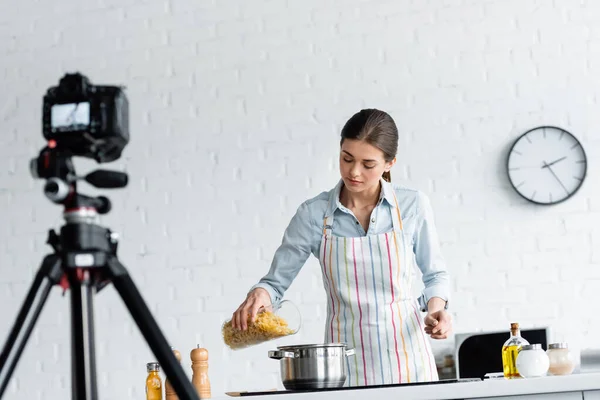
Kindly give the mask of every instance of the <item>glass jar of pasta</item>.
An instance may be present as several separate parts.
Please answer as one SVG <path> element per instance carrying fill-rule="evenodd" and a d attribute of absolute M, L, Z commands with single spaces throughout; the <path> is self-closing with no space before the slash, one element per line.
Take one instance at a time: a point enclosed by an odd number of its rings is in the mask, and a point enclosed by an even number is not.
<path fill-rule="evenodd" d="M 288 300 L 284 300 L 276 304 L 260 309 L 256 317 L 254 322 L 248 321 L 248 326 L 246 330 L 233 329 L 231 320 L 226 321 L 222 327 L 223 340 L 228 347 L 235 350 L 244 348 L 286 336 L 292 335 L 298 332 L 301 326 L 301 316 L 299 311 L 295 304 Z"/>

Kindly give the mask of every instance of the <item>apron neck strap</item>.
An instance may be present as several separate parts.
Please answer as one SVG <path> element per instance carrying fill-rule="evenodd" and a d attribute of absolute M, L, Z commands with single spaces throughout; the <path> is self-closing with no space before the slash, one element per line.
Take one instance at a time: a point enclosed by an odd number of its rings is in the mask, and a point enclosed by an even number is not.
<path fill-rule="evenodd" d="M 328 237 L 332 236 L 333 220 L 333 215 L 336 211 L 334 209 L 331 215 L 324 218 L 323 223 L 323 234 Z M 331 208 L 332 198 L 336 196 L 330 196 L 327 207 L 326 212 L 328 212 Z"/>
<path fill-rule="evenodd" d="M 394 200 L 396 208 L 390 207 L 390 209 L 392 220 L 393 227 L 395 232 L 402 232 L 403 229 L 401 213 L 396 194 L 394 189 L 393 192 Z"/>
<path fill-rule="evenodd" d="M 323 234 L 328 237 L 331 237 L 332 235 L 333 219 L 333 215 L 330 216 L 325 218 L 324 217 L 323 228 Z"/>

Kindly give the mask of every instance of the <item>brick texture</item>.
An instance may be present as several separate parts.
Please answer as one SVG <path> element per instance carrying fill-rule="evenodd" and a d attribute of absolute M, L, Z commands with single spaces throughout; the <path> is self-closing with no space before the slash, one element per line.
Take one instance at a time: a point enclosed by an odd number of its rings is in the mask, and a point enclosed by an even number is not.
<path fill-rule="evenodd" d="M 600 148 L 598 101 L 600 94 L 600 3 L 589 1 L 404 0 L 369 2 L 358 0 L 253 1 L 164 0 L 156 1 L 111 0 L 46 2 L 22 0 L 4 8 L 0 16 L 0 300 L 0 340 L 4 341 L 42 258 L 50 249 L 45 243 L 47 230 L 62 225 L 61 209 L 42 196 L 43 183 L 30 177 L 29 162 L 44 145 L 41 129 L 42 96 L 65 72 L 80 71 L 97 84 L 125 84 L 131 107 L 131 141 L 120 160 L 102 167 L 128 171 L 131 184 L 125 189 L 105 192 L 81 183 L 81 193 L 109 195 L 114 208 L 101 222 L 121 235 L 119 254 L 172 346 L 181 351 L 186 372 L 191 377 L 189 351 L 198 344 L 210 349 L 210 376 L 214 396 L 226 391 L 279 388 L 278 363 L 267 358 L 267 351 L 285 343 L 322 342 L 325 301 L 317 260 L 311 258 L 285 296 L 299 305 L 304 319 L 303 329 L 294 337 L 234 352 L 224 347 L 219 329 L 243 299 L 248 288 L 266 272 L 284 229 L 300 203 L 337 183 L 338 133 L 345 120 L 362 107 L 378 107 L 391 113 L 401 130 L 399 161 L 392 172 L 393 180 L 424 191 L 431 197 L 444 253 L 452 276 L 454 331 L 506 330 L 515 319 L 524 327 L 550 326 L 554 340 L 567 340 L 575 349 L 596 346 L 600 322 L 591 316 L 600 284 L 600 190 L 594 182 Z M 576 197 L 552 208 L 529 205 L 509 187 L 504 162 L 511 143 L 524 131 L 541 124 L 559 125 L 573 132 L 582 142 L 589 158 L 588 179 Z M 144 398 L 145 363 L 155 359 L 111 286 L 95 296 L 98 381 L 102 399 Z M 70 397 L 69 297 L 54 289 L 16 371 L 6 397 L 12 399 L 62 399 Z M 76 170 L 83 175 L 97 166 L 90 160 L 75 159 Z M 453 339 L 433 343 L 438 357 L 453 349 Z"/>

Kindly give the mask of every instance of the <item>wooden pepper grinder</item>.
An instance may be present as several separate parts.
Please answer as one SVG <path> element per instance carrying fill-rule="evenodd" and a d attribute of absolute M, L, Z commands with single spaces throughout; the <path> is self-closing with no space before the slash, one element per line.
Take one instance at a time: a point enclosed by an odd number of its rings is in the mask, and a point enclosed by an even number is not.
<path fill-rule="evenodd" d="M 165 383 L 165 400 L 178 400 L 178 397 L 176 393 L 172 387 L 168 379 L 169 378 L 166 378 Z M 179 363 L 180 361 L 181 363 L 181 356 L 180 352 L 173 348 L 172 349 L 174 354 Z"/>
<path fill-rule="evenodd" d="M 208 352 L 206 348 L 201 348 L 198 344 L 197 347 L 190 352 L 190 356 L 192 363 L 191 367 L 193 371 L 192 379 L 192 383 L 201 399 L 207 399 L 211 398 L 211 391 L 208 373 Z"/>

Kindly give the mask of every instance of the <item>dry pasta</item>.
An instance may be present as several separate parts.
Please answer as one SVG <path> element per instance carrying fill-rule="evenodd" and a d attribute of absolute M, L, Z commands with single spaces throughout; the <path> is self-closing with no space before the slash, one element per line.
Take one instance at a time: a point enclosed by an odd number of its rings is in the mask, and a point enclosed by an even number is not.
<path fill-rule="evenodd" d="M 289 335 L 295 332 L 288 327 L 288 323 L 284 319 L 269 311 L 265 311 L 258 314 L 254 323 L 249 320 L 247 329 L 245 331 L 233 329 L 231 321 L 226 322 L 223 326 L 222 331 L 224 343 L 232 349 L 240 349 L 266 341 Z"/>

